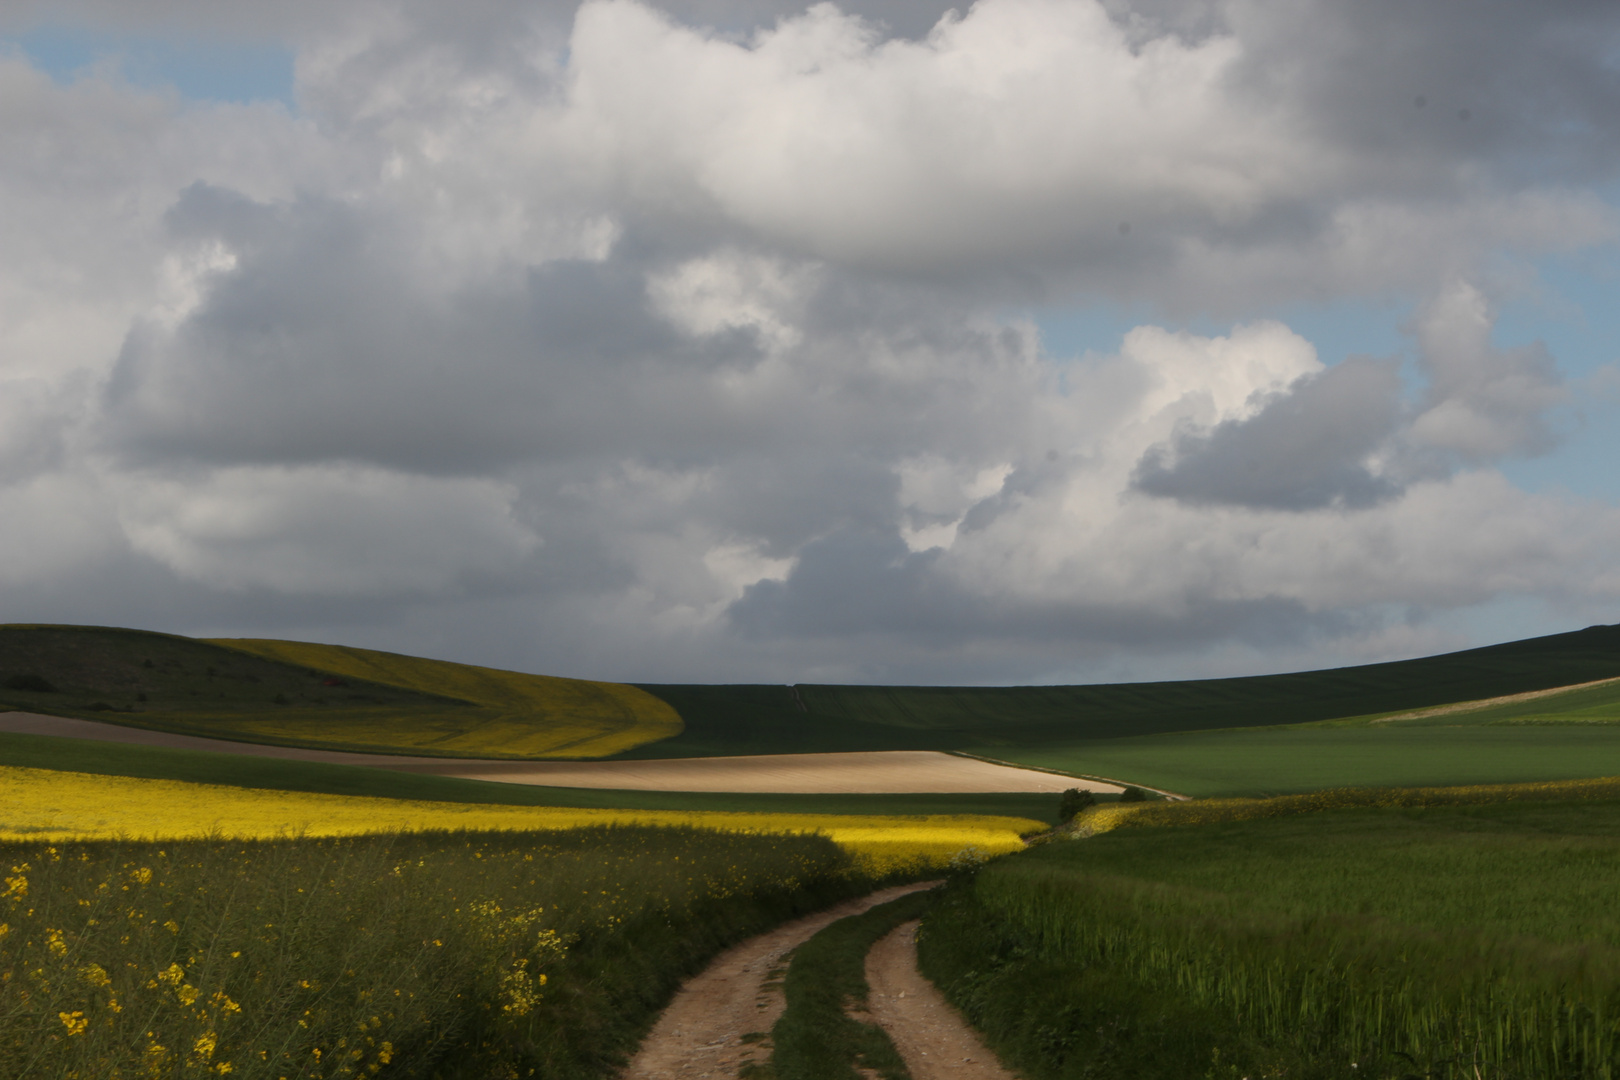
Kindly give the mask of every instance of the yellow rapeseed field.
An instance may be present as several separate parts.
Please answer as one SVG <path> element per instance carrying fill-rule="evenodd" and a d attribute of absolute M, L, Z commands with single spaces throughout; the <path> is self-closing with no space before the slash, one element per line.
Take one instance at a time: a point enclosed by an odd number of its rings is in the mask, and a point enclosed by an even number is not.
<path fill-rule="evenodd" d="M 456 699 L 479 707 L 474 717 L 457 708 L 444 726 L 435 726 L 429 717 L 388 718 L 343 727 L 345 743 L 358 741 L 415 753 L 521 758 L 590 758 L 607 756 L 679 734 L 684 726 L 677 712 L 663 700 L 630 685 L 527 674 L 343 646 L 261 639 L 216 639 L 211 643 L 269 659 L 330 673 Z M 321 745 L 320 737 L 303 726 L 278 728 L 274 717 L 238 720 L 236 733 Z"/>
<path fill-rule="evenodd" d="M 103 839 L 263 839 L 287 836 L 320 837 L 437 830 L 520 831 L 616 824 L 690 826 L 748 833 L 822 833 L 850 852 L 874 873 L 919 861 L 942 866 L 965 852 L 992 857 L 1022 848 L 1021 835 L 1044 828 L 1040 822 L 1021 818 L 971 815 L 879 816 L 555 808 L 419 801 L 254 789 L 178 781 L 129 778 L 0 766 L 0 840 L 61 841 Z"/>

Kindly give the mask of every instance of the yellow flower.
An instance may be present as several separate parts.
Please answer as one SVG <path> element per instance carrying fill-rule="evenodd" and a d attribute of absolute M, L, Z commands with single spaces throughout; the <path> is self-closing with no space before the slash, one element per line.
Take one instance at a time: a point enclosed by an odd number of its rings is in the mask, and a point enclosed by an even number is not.
<path fill-rule="evenodd" d="M 85 1017 L 83 1011 L 76 1011 L 70 1012 L 59 1012 L 59 1018 L 67 1030 L 67 1034 L 71 1037 L 82 1035 L 88 1026 L 88 1021 Z"/>
<path fill-rule="evenodd" d="M 169 967 L 156 976 L 157 980 L 173 986 L 178 986 L 184 978 L 186 972 L 176 963 L 172 963 Z"/>
<path fill-rule="evenodd" d="M 80 977 L 87 983 L 93 986 L 102 987 L 110 984 L 110 977 L 100 965 L 92 963 L 79 969 Z"/>
<path fill-rule="evenodd" d="M 217 1035 L 211 1031 L 203 1034 L 196 1039 L 193 1048 L 193 1054 L 205 1061 L 210 1060 L 217 1046 Z"/>
<path fill-rule="evenodd" d="M 130 877 L 134 881 L 143 885 L 150 883 L 152 876 L 152 872 L 149 868 L 141 867 L 131 873 Z"/>
<path fill-rule="evenodd" d="M 183 1005 L 189 1006 L 197 999 L 199 992 L 196 987 L 186 984 L 176 990 L 177 997 Z"/>
<path fill-rule="evenodd" d="M 48 949 L 53 956 L 64 956 L 68 950 L 62 931 L 54 929 L 47 929 Z"/>

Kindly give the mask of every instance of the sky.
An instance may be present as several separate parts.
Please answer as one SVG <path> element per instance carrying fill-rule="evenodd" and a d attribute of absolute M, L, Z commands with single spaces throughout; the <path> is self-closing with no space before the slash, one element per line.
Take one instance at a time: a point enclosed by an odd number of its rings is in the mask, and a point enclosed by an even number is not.
<path fill-rule="evenodd" d="M 553 674 L 642 682 L 1063 683 L 1256 674 L 1406 658 L 1620 620 L 1620 5 L 1601 0 L 1068 0 L 867 0 L 804 6 L 784 0 L 357 0 L 10 0 L 0 12 L 0 619 L 336 642 Z"/>

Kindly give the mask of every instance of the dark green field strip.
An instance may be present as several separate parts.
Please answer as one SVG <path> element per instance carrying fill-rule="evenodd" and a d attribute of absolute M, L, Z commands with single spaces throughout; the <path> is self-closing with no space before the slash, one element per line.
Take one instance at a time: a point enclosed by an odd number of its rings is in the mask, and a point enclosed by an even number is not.
<path fill-rule="evenodd" d="M 1526 782 L 1620 775 L 1620 725 L 1389 726 L 1321 727 L 1229 730 L 1094 741 L 1066 746 L 986 749 L 984 754 L 1017 763 L 1118 779 L 1198 797 L 1297 793 L 1337 787 L 1394 787 Z"/>
<path fill-rule="evenodd" d="M 964 740 L 942 739 L 938 733 L 906 730 L 856 718 L 809 713 L 799 709 L 790 687 L 779 685 L 718 685 L 636 684 L 640 688 L 668 702 L 681 716 L 686 728 L 680 735 L 616 756 L 626 759 L 657 759 L 764 754 L 932 749 L 951 749 Z"/>
<path fill-rule="evenodd" d="M 682 734 L 625 756 L 671 757 L 848 750 L 950 749 L 1028 747 L 1172 732 L 1281 725 L 1370 716 L 1552 688 L 1620 676 L 1620 626 L 1596 626 L 1579 631 L 1420 659 L 1321 671 L 1212 680 L 1079 686 L 993 687 L 923 687 L 800 685 L 640 685 L 676 708 L 687 727 Z"/>
<path fill-rule="evenodd" d="M 739 811 L 779 813 L 876 814 L 979 814 L 1024 817 L 1055 824 L 1059 797 L 1043 794 L 920 794 L 870 795 L 685 793 L 539 787 L 405 773 L 368 767 L 292 761 L 199 751 L 125 745 L 46 736 L 0 733 L 0 765 L 155 779 L 167 779 L 264 789 L 465 803 L 619 809 Z"/>
<path fill-rule="evenodd" d="M 1421 659 L 1312 672 L 1213 680 L 1084 686 L 972 688 L 923 687 L 799 686 L 799 695 L 812 714 L 921 731 L 988 734 L 1016 742 L 1108 737 L 1176 731 L 1298 723 L 1421 708 L 1531 691 L 1620 676 L 1620 626 L 1598 626 L 1575 632 Z"/>

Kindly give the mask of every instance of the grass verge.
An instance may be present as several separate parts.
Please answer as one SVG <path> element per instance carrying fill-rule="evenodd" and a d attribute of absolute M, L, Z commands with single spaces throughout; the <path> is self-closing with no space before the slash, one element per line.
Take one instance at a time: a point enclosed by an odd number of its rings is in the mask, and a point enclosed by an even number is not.
<path fill-rule="evenodd" d="M 754 1072 L 760 1080 L 865 1080 L 875 1074 L 885 1080 L 910 1080 L 910 1074 L 894 1045 L 880 1027 L 856 1019 L 851 1013 L 863 1009 L 870 991 L 865 976 L 865 958 L 879 939 L 905 921 L 919 917 L 933 900 L 931 893 L 919 891 L 828 925 L 794 952 L 784 983 L 786 1009 L 771 1031 L 772 1051 L 769 1069 Z"/>

